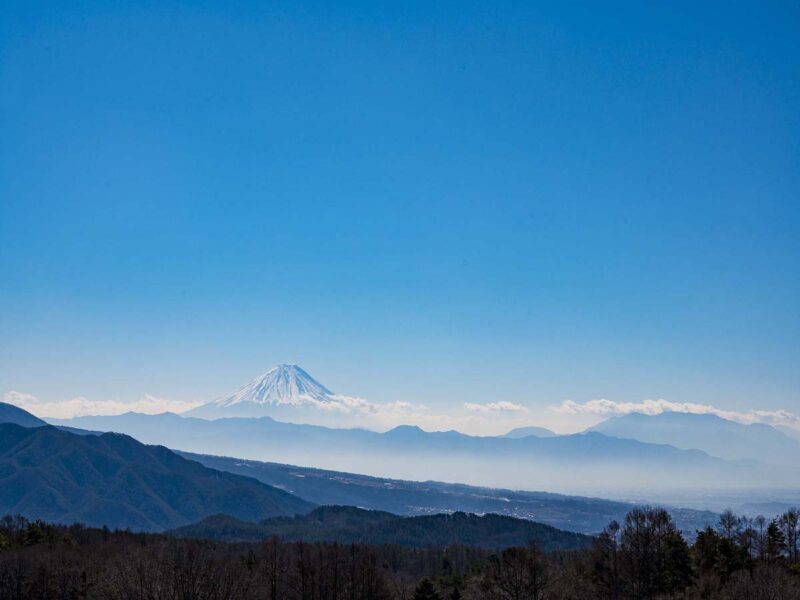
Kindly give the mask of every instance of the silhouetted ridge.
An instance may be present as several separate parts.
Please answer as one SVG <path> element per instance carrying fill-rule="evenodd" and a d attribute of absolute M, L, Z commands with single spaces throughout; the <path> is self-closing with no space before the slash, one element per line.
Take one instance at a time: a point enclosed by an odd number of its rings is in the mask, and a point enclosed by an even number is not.
<path fill-rule="evenodd" d="M 80 436 L 51 427 L 26 428 L 12 424 L 1 424 L 0 429 L 0 514 L 12 513 L 59 522 L 74 522 L 140 530 L 159 530 L 174 527 L 222 512 L 244 519 L 255 519 L 306 512 L 313 507 L 311 503 L 251 478 L 215 470 L 184 458 L 162 446 L 146 446 L 125 435 L 113 433 Z"/>
<path fill-rule="evenodd" d="M 25 410 L 11 404 L 0 402 L 0 424 L 7 423 L 15 424 L 24 427 L 39 427 L 47 425 L 47 423 Z"/>

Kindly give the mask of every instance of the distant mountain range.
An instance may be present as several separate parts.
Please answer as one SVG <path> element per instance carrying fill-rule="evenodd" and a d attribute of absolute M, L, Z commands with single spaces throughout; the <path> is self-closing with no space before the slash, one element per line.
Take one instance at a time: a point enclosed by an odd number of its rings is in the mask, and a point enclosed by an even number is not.
<path fill-rule="evenodd" d="M 167 444 L 173 448 L 185 451 L 293 464 L 310 464 L 327 469 L 413 480 L 436 480 L 515 489 L 551 489 L 566 493 L 601 496 L 612 490 L 617 493 L 646 490 L 656 497 L 659 491 L 704 487 L 712 484 L 721 488 L 741 485 L 745 481 L 757 486 L 786 476 L 754 463 L 725 461 L 700 451 L 607 436 L 598 432 L 548 437 L 527 436 L 519 438 L 470 436 L 454 431 L 428 433 L 415 426 L 401 426 L 384 433 L 355 429 L 340 429 L 280 422 L 270 418 L 226 418 L 213 421 L 170 414 L 148 415 L 130 413 L 111 417 L 83 417 L 54 423 L 93 430 L 122 432 L 148 443 Z"/>
<path fill-rule="evenodd" d="M 252 542 L 275 536 L 287 541 L 323 541 L 344 543 L 387 544 L 415 547 L 425 547 L 461 544 L 493 549 L 527 545 L 533 539 L 546 551 L 585 548 L 591 546 L 592 538 L 581 534 L 563 531 L 540 523 L 493 514 L 479 516 L 462 512 L 413 517 L 402 517 L 389 513 L 342 506 L 324 506 L 304 515 L 272 518 L 256 522 L 246 522 L 223 515 L 212 516 L 197 523 L 179 528 L 170 533 L 176 536 L 218 540 L 232 542 Z"/>
<path fill-rule="evenodd" d="M 161 530 L 186 524 L 216 513 L 223 512 L 244 519 L 256 519 L 307 512 L 315 505 L 288 493 L 251 478 L 214 470 L 180 456 L 161 446 L 146 446 L 127 436 L 114 433 L 81 436 L 49 426 L 26 427 L 4 422 L 0 427 L 0 514 L 16 514 L 63 523 L 80 522 L 90 525 L 149 530 Z"/>
<path fill-rule="evenodd" d="M 679 448 L 702 450 L 713 456 L 734 460 L 753 459 L 776 465 L 790 465 L 797 466 L 800 461 L 800 441 L 766 424 L 742 424 L 710 414 L 696 414 L 672 412 L 666 412 L 658 415 L 632 414 L 610 418 L 588 430 L 601 433 L 605 435 L 638 440 L 643 442 L 672 445 Z"/>

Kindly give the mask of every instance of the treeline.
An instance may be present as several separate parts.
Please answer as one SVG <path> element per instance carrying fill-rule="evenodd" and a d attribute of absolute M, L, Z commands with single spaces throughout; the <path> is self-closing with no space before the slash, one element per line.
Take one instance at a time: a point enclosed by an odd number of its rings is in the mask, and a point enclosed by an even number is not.
<path fill-rule="evenodd" d="M 56 599 L 183 600 L 583 600 L 707 599 L 712 600 L 800 600 L 800 513 L 793 509 L 771 521 L 761 518 L 749 520 L 725 511 L 716 527 L 698 532 L 690 545 L 677 529 L 666 510 L 644 508 L 631 511 L 621 523 L 611 523 L 595 540 L 591 549 L 545 553 L 534 544 L 495 552 L 469 546 L 450 546 L 421 549 L 382 545 L 282 542 L 276 537 L 256 543 L 237 544 L 71 526 L 61 526 L 15 517 L 0 518 L 0 598 L 7 600 L 38 598 Z"/>
<path fill-rule="evenodd" d="M 752 520 L 727 511 L 721 514 L 716 528 L 709 527 L 697 533 L 693 545 L 689 545 L 674 526 L 669 513 L 662 509 L 637 509 L 628 513 L 623 524 L 612 522 L 597 539 L 591 554 L 590 575 L 594 597 L 612 600 L 622 599 L 669 598 L 770 599 L 780 600 L 800 598 L 800 567 L 798 563 L 799 511 L 794 509 L 769 522 L 763 516 Z"/>

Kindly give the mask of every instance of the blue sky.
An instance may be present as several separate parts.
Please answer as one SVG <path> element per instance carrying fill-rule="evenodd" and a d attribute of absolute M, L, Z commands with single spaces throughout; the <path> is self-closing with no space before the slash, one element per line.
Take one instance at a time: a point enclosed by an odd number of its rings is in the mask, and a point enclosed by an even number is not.
<path fill-rule="evenodd" d="M 211 400 L 279 362 L 298 362 L 331 389 L 381 402 L 414 401 L 444 412 L 468 402 L 524 403 L 532 422 L 562 400 L 636 402 L 651 399 L 711 404 L 731 410 L 800 409 L 800 77 L 800 7 L 795 3 L 319 3 L 87 2 L 67 8 L 60 3 L 10 2 L 0 16 L 0 393 L 16 389 L 50 402 L 75 397 L 132 401 L 146 394 L 184 401 Z"/>

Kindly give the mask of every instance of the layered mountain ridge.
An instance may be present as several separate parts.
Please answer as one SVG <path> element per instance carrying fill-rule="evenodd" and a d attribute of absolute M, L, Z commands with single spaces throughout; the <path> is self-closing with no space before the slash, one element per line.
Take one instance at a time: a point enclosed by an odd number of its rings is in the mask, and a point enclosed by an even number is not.
<path fill-rule="evenodd" d="M 608 436 L 597 432 L 549 437 L 528 436 L 519 438 L 469 436 L 456 431 L 428 432 L 417 427 L 403 426 L 381 433 L 359 429 L 344 429 L 284 422 L 269 418 L 224 418 L 209 420 L 169 414 L 157 415 L 128 414 L 111 417 L 83 417 L 57 423 L 95 430 L 124 432 L 150 443 L 165 443 L 178 450 L 292 464 L 307 464 L 326 469 L 413 480 L 432 480 L 517 489 L 546 489 L 572 494 L 602 496 L 612 492 L 650 490 L 654 499 L 661 490 L 684 489 L 713 481 L 717 486 L 730 487 L 745 481 L 762 483 L 773 477 L 772 473 L 751 462 L 732 462 L 713 457 L 701 451 Z"/>

